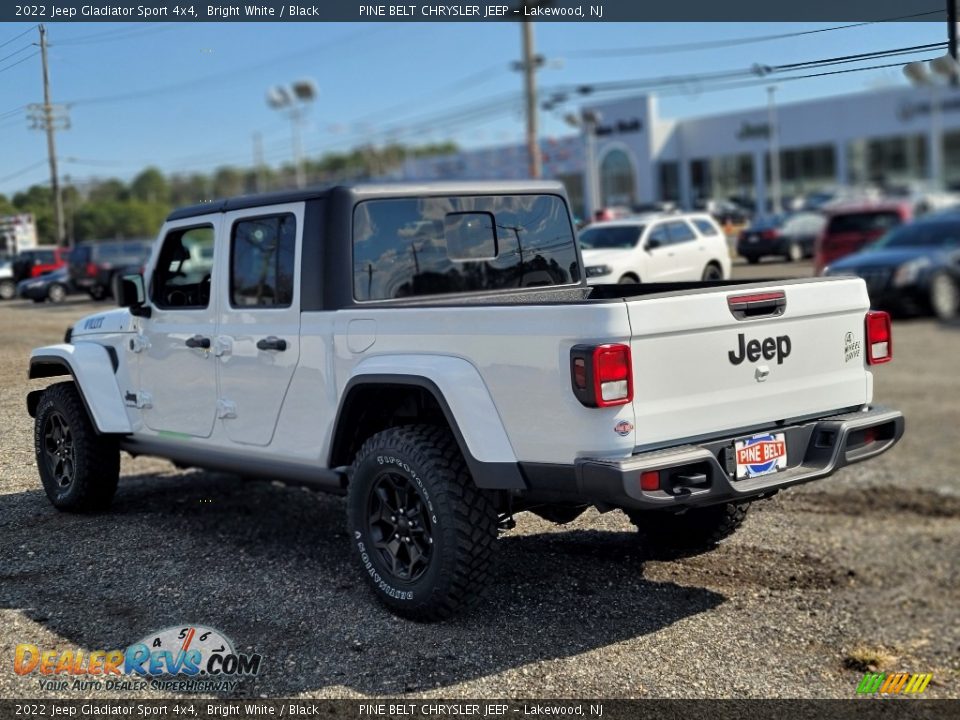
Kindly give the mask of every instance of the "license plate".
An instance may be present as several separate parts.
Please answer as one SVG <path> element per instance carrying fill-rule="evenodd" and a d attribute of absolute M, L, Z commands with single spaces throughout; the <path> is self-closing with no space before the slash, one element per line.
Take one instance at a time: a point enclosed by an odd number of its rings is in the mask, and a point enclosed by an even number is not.
<path fill-rule="evenodd" d="M 741 440 L 735 441 L 734 448 L 736 463 L 736 479 L 742 479 L 751 478 L 773 473 L 786 468 L 787 462 L 787 448 L 784 433 L 763 433 Z"/>

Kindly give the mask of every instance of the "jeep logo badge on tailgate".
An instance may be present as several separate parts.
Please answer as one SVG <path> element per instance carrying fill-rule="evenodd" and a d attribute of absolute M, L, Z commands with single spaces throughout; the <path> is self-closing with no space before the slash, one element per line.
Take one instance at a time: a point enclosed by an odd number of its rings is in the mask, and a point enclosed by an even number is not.
<path fill-rule="evenodd" d="M 747 342 L 742 332 L 738 336 L 738 348 L 728 353 L 729 360 L 734 365 L 740 365 L 745 358 L 751 362 L 756 362 L 762 357 L 767 360 L 777 358 L 777 364 L 782 364 L 784 359 L 789 356 L 791 349 L 791 342 L 789 336 L 785 335 L 777 336 L 776 338 L 770 337 L 760 340 L 754 339 Z"/>

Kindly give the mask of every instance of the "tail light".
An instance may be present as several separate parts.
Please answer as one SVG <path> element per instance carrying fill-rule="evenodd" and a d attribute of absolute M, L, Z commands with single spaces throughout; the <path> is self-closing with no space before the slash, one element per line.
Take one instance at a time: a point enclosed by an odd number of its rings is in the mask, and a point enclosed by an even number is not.
<path fill-rule="evenodd" d="M 88 262 L 85 268 L 85 272 L 87 276 L 95 276 L 97 273 L 97 268 L 96 263 Z"/>
<path fill-rule="evenodd" d="M 761 237 L 766 240 L 771 240 L 776 238 L 780 233 L 775 229 L 769 229 L 761 232 Z"/>
<path fill-rule="evenodd" d="M 866 314 L 865 326 L 867 361 L 870 365 L 880 364 L 891 361 L 893 352 L 891 319 L 888 313 L 880 311 L 871 311 Z"/>
<path fill-rule="evenodd" d="M 578 345 L 571 349 L 571 377 L 574 394 L 586 407 L 609 407 L 631 403 L 633 396 L 631 351 L 628 345 L 618 344 L 607 344 L 598 346 Z"/>

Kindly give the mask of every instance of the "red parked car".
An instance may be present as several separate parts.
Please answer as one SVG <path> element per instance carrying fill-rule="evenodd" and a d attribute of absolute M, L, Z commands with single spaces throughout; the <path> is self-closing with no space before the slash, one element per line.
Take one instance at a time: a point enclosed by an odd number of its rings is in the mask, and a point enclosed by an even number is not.
<path fill-rule="evenodd" d="M 66 265 L 69 253 L 69 249 L 56 247 L 41 247 L 22 251 L 16 256 L 12 266 L 14 278 L 16 282 L 26 279 L 39 277 L 44 274 L 61 268 Z"/>
<path fill-rule="evenodd" d="M 816 240 L 814 248 L 814 270 L 816 275 L 821 275 L 826 267 L 832 262 L 858 251 L 868 244 L 878 239 L 890 230 L 911 220 L 913 215 L 912 207 L 906 202 L 882 202 L 855 204 L 832 208 L 828 211 L 827 222 L 823 230 Z"/>

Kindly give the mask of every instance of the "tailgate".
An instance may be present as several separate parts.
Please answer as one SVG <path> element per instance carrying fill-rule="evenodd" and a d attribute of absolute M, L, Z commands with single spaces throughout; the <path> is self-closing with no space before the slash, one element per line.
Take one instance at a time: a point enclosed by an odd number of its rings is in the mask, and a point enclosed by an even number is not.
<path fill-rule="evenodd" d="M 869 402 L 871 387 L 864 356 L 864 318 L 870 304 L 864 283 L 858 277 L 761 283 L 626 300 L 631 327 L 637 447 L 641 447 L 742 430 L 779 421 L 819 415 Z M 737 318 L 728 304 L 729 298 L 783 292 L 782 314 Z"/>

